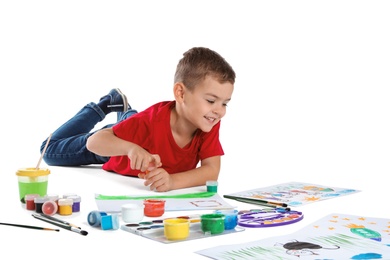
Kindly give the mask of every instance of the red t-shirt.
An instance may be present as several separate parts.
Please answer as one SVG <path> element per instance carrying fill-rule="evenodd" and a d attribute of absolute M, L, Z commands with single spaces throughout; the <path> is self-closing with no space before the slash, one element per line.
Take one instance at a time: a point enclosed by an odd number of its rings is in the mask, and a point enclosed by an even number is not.
<path fill-rule="evenodd" d="M 190 143 L 183 148 L 179 147 L 174 140 L 170 126 L 170 116 L 172 108 L 175 106 L 175 101 L 164 101 L 156 104 L 128 118 L 113 126 L 113 131 L 117 137 L 137 144 L 145 149 L 152 154 L 157 154 L 161 157 L 162 167 L 169 173 L 174 173 L 181 172 L 196 168 L 199 161 L 209 157 L 225 155 L 219 140 L 219 136 L 220 122 L 212 128 L 210 132 L 206 133 L 198 130 Z M 103 165 L 103 169 L 125 175 L 137 176 L 140 171 L 131 169 L 130 164 L 130 159 L 126 156 L 113 156 Z"/>

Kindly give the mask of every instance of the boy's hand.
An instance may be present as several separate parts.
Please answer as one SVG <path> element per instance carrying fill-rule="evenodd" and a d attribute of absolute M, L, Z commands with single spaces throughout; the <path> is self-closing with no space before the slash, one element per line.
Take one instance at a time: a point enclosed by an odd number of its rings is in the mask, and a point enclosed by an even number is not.
<path fill-rule="evenodd" d="M 128 156 L 130 159 L 131 163 L 130 167 L 133 169 L 140 170 L 141 172 L 145 172 L 146 170 L 150 171 L 159 167 L 162 165 L 160 157 L 158 154 L 151 154 L 140 146 L 136 145 L 129 151 Z"/>
<path fill-rule="evenodd" d="M 163 192 L 171 190 L 172 184 L 172 179 L 169 173 L 167 172 L 162 168 L 157 168 L 152 170 L 145 173 L 141 173 L 137 176 L 140 178 L 145 179 L 144 185 L 150 187 L 150 190 L 154 190 L 159 192 Z"/>

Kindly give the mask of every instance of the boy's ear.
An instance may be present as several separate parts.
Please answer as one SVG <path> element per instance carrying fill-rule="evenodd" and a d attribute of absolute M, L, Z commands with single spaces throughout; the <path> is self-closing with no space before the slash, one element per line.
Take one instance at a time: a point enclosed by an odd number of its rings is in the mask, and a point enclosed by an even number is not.
<path fill-rule="evenodd" d="M 174 88 L 173 88 L 175 100 L 178 102 L 183 102 L 184 98 L 185 88 L 184 84 L 180 82 L 174 84 Z"/>

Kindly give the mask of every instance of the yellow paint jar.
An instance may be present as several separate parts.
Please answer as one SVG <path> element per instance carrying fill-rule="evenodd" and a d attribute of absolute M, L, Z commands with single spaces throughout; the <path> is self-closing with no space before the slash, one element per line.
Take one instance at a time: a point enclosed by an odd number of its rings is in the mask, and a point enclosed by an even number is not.
<path fill-rule="evenodd" d="M 188 219 L 172 218 L 170 219 L 166 219 L 163 221 L 164 225 L 164 233 L 165 237 L 169 240 L 179 240 L 186 239 L 189 235 L 190 222 Z"/>
<path fill-rule="evenodd" d="M 58 200 L 58 213 L 61 215 L 71 215 L 72 213 L 73 200 L 71 199 L 65 199 L 63 198 Z"/>

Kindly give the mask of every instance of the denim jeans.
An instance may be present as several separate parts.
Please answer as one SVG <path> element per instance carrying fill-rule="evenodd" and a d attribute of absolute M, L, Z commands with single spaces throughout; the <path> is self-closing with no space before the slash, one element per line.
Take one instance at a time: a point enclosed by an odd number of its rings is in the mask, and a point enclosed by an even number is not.
<path fill-rule="evenodd" d="M 53 132 L 47 148 L 43 158 L 48 165 L 57 166 L 76 166 L 94 164 L 102 164 L 108 161 L 109 157 L 100 156 L 91 152 L 86 147 L 87 138 L 97 131 L 91 132 L 97 123 L 103 120 L 106 116 L 99 106 L 91 102 L 85 106 L 73 117 L 62 125 L 55 131 Z M 135 109 L 130 109 L 125 112 L 117 112 L 117 123 L 137 113 Z M 46 144 L 47 140 L 42 143 L 40 150 L 42 152 Z M 112 126 L 115 124 L 109 124 L 101 128 L 107 128 Z"/>

